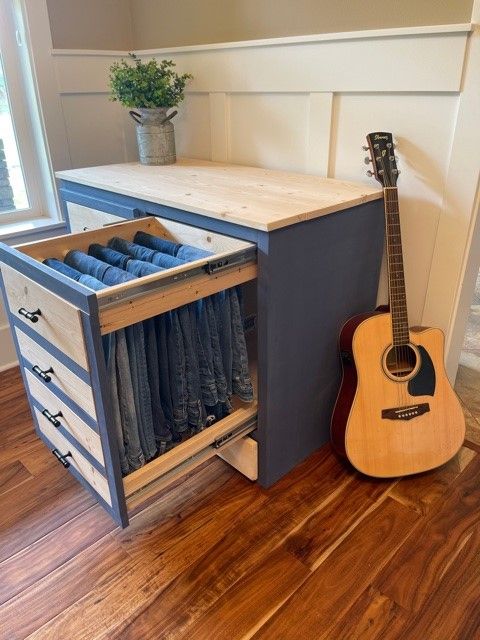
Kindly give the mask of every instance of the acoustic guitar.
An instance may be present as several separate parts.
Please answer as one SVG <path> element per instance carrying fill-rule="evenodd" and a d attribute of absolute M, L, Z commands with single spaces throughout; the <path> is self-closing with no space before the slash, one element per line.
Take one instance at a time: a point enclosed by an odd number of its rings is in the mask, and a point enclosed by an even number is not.
<path fill-rule="evenodd" d="M 374 312 L 353 317 L 342 327 L 339 342 L 343 371 L 342 382 L 331 422 L 331 439 L 336 452 L 347 458 L 355 468 L 366 475 L 385 478 L 419 473 L 442 465 L 455 455 L 463 443 L 465 432 L 465 420 L 459 401 L 447 378 L 444 366 L 444 336 L 439 328 L 409 327 L 404 275 L 397 186 L 398 172 L 391 133 L 377 132 L 367 135 L 369 156 L 365 160 L 372 163 L 373 171 L 366 172 L 377 179 L 383 186 L 386 225 L 386 252 L 388 264 L 389 306 L 379 308 Z"/>

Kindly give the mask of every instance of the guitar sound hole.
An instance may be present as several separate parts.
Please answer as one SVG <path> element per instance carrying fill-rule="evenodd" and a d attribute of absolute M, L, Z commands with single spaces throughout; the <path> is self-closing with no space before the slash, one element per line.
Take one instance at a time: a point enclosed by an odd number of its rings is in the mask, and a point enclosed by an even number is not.
<path fill-rule="evenodd" d="M 419 367 L 419 362 L 420 356 L 417 349 L 410 345 L 391 346 L 384 355 L 384 365 L 387 375 L 394 379 L 406 379 L 410 378 L 415 374 Z"/>

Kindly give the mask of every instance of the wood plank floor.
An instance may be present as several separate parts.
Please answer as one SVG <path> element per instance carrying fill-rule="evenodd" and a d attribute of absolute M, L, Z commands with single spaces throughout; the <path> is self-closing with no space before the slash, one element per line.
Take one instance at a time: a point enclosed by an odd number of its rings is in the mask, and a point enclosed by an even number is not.
<path fill-rule="evenodd" d="M 457 457 L 439 470 L 399 481 L 378 481 L 361 477 L 335 458 L 327 445 L 267 491 L 251 483 L 217 458 L 134 517 L 131 526 L 124 530 L 117 528 L 89 494 L 71 478 L 35 436 L 18 369 L 0 373 L 0 639 L 97 640 L 101 639 L 278 640 L 394 640 L 480 640 L 480 373 L 461 368 L 457 385 L 468 419 L 468 439 Z"/>

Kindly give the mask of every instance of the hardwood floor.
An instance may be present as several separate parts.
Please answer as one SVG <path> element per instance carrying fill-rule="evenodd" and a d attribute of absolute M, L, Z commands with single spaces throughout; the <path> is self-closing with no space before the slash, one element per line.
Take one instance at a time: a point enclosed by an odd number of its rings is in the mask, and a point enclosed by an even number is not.
<path fill-rule="evenodd" d="M 73 640 L 125 639 L 254 640 L 393 640 L 480 640 L 480 444 L 480 372 L 460 371 L 458 389 L 469 420 L 468 440 L 457 457 L 439 470 L 402 480 L 380 481 L 362 477 L 336 459 L 327 445 L 267 491 L 251 483 L 217 458 L 135 516 L 129 528 L 120 531 L 87 492 L 61 467 L 35 436 L 18 369 L 0 373 L 0 639 Z"/>

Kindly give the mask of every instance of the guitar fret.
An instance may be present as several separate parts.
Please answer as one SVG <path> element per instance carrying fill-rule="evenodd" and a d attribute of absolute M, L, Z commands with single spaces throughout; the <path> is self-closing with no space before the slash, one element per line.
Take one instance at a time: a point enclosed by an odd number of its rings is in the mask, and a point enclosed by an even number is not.
<path fill-rule="evenodd" d="M 390 308 L 393 336 L 393 343 L 396 347 L 409 343 L 408 314 L 406 304 L 406 297 L 404 277 L 404 267 L 401 236 L 401 228 L 399 212 L 398 193 L 396 187 L 385 187 L 384 190 L 388 270 Z"/>

